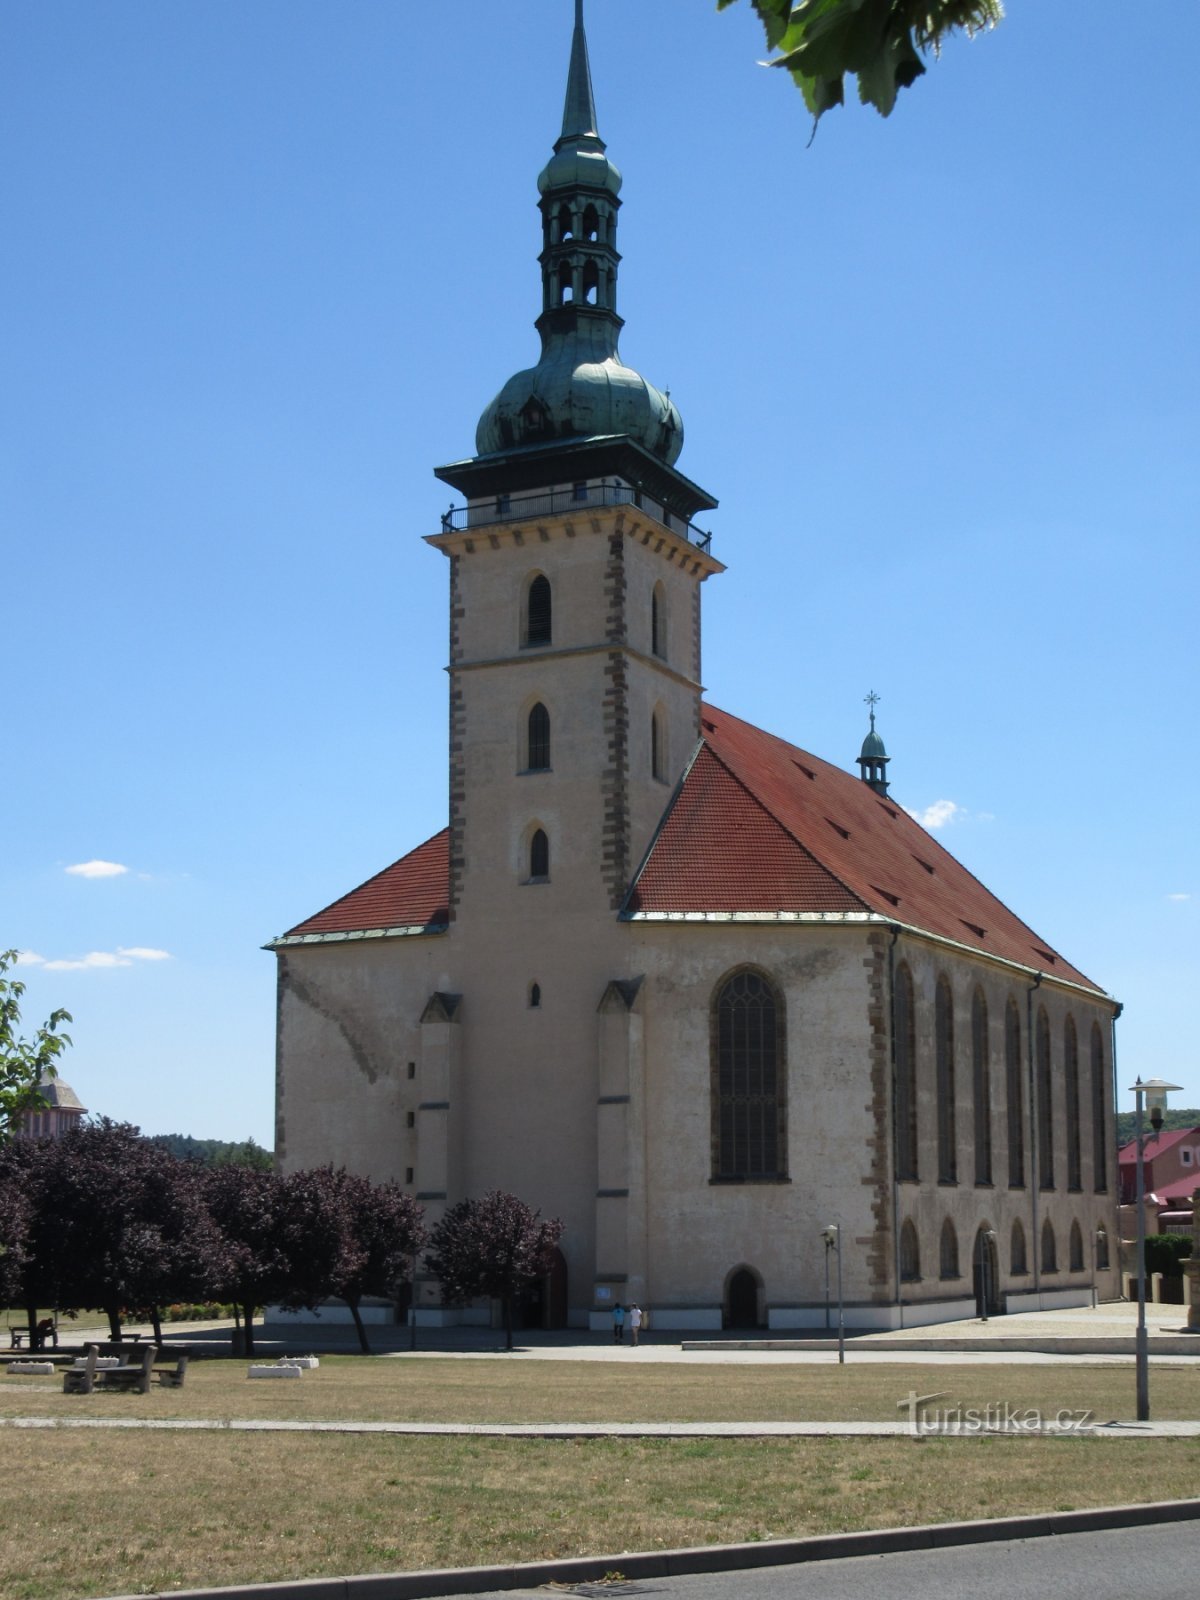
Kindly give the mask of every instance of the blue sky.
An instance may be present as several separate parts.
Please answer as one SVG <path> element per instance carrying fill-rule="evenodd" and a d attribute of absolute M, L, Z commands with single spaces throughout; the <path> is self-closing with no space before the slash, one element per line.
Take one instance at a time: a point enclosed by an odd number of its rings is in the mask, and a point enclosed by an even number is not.
<path fill-rule="evenodd" d="M 445 820 L 445 560 L 422 543 L 450 496 L 430 468 L 471 453 L 477 416 L 508 375 L 535 358 L 539 236 L 535 180 L 558 129 L 570 36 L 571 0 L 508 0 L 479 9 L 402 0 L 9 0 L 0 19 L 0 190 L 10 245 L 0 258 L 6 377 L 0 389 L 0 479 L 7 658 L 0 942 L 28 951 L 26 1023 L 63 1004 L 76 1016 L 64 1073 L 90 1108 L 158 1130 L 272 1142 L 274 961 L 258 947 L 436 831 Z M 623 173 L 622 356 L 676 399 L 688 434 L 679 468 L 718 496 L 713 548 L 730 569 L 705 589 L 705 680 L 714 703 L 851 768 L 875 688 L 896 797 L 941 822 L 937 837 L 1044 936 L 1123 1002 L 1118 1077 L 1171 1077 L 1200 1106 L 1200 1064 L 1191 1030 L 1200 896 L 1194 841 L 1198 433 L 1200 10 L 1191 0 L 1150 0 L 1133 25 L 1112 0 L 1016 0 L 997 34 L 951 46 L 888 121 L 855 105 L 827 116 L 816 138 L 786 78 L 755 65 L 764 47 L 748 1 L 718 17 L 710 0 L 588 0 L 588 26 L 601 129 Z"/>

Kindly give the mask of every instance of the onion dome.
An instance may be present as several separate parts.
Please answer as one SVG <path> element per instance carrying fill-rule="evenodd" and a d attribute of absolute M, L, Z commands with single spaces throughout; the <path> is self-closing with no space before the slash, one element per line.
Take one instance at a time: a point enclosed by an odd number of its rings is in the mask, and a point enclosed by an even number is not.
<path fill-rule="evenodd" d="M 598 133 L 581 1 L 576 0 L 576 14 L 561 136 L 538 180 L 543 227 L 542 271 L 543 309 L 536 323 L 543 347 L 537 364 L 512 376 L 484 411 L 476 432 L 476 450 L 481 457 L 522 446 L 601 436 L 627 436 L 670 466 L 682 450 L 684 425 L 670 397 L 621 361 L 617 340 L 623 324 L 615 309 L 619 257 L 616 241 L 621 176 Z"/>
<path fill-rule="evenodd" d="M 870 728 L 863 742 L 858 760 L 862 780 L 879 794 L 886 796 L 888 792 L 886 769 L 889 759 L 882 739 L 875 729 L 875 706 L 879 698 L 872 689 L 866 698 L 870 711 Z"/>

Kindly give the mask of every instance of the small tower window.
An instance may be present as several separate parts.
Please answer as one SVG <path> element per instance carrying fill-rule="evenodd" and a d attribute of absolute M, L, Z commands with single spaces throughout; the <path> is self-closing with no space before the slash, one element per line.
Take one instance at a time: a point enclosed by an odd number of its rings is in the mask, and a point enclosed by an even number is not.
<path fill-rule="evenodd" d="M 594 261 L 589 261 L 585 264 L 582 281 L 583 297 L 584 302 L 590 305 L 595 305 L 598 299 L 599 277 L 597 266 Z"/>
<path fill-rule="evenodd" d="M 550 717 L 545 705 L 538 701 L 529 712 L 527 730 L 527 771 L 545 771 L 550 769 Z"/>
<path fill-rule="evenodd" d="M 594 205 L 589 204 L 584 211 L 582 221 L 582 236 L 585 240 L 595 242 L 598 237 L 599 220 L 597 211 Z"/>
<path fill-rule="evenodd" d="M 528 995 L 528 1004 L 530 1009 L 540 1009 L 542 996 L 540 986 L 536 981 L 530 985 Z"/>
<path fill-rule="evenodd" d="M 544 829 L 537 828 L 531 837 L 529 851 L 529 882 L 544 882 L 549 880 L 549 841 Z"/>
<path fill-rule="evenodd" d="M 651 650 L 654 655 L 666 659 L 666 619 L 665 590 L 660 580 L 654 586 L 651 603 Z"/>
<path fill-rule="evenodd" d="M 651 766 L 652 776 L 656 779 L 662 781 L 665 775 L 665 763 L 663 751 L 663 723 L 659 712 L 655 711 L 651 718 Z"/>
<path fill-rule="evenodd" d="M 573 220 L 571 212 L 568 206 L 564 205 L 558 211 L 558 231 L 559 243 L 574 238 Z"/>
<path fill-rule="evenodd" d="M 549 580 L 539 573 L 531 582 L 528 590 L 525 641 L 527 645 L 544 645 L 552 642 L 552 595 Z"/>

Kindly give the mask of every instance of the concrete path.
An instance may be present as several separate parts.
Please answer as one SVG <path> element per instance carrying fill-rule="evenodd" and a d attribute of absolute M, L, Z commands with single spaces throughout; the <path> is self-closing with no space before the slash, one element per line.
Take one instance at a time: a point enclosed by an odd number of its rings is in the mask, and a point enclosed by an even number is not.
<path fill-rule="evenodd" d="M 0 1417 L 0 1427 L 40 1430 L 73 1429 L 116 1429 L 152 1431 L 412 1435 L 530 1439 L 567 1439 L 584 1438 L 657 1439 L 853 1437 L 1019 1437 L 1038 1436 L 1103 1438 L 1114 1440 L 1164 1438 L 1200 1438 L 1200 1421 L 1110 1422 L 1080 1428 L 1073 1420 L 1061 1426 L 1050 1417 L 1037 1427 L 912 1426 L 908 1421 L 788 1421 L 661 1423 L 583 1423 L 471 1424 L 271 1419 L 169 1419 L 58 1417 Z"/>

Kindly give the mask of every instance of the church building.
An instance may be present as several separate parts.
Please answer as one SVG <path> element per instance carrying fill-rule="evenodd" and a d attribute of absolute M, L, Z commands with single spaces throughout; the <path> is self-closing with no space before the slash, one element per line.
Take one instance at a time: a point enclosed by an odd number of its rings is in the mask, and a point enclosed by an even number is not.
<path fill-rule="evenodd" d="M 436 469 L 461 498 L 426 541 L 447 560 L 449 583 L 449 814 L 446 828 L 269 945 L 278 958 L 277 1154 L 285 1171 L 329 1162 L 408 1186 L 434 1223 L 450 1203 L 502 1188 L 565 1223 L 558 1262 L 533 1312 L 545 1326 L 604 1326 L 615 1301 L 640 1303 L 658 1329 L 824 1326 L 828 1226 L 837 1225 L 848 1326 L 884 1328 L 998 1311 L 1079 1304 L 1116 1289 L 1113 1030 L 1118 1004 L 988 891 L 892 799 L 875 713 L 854 775 L 716 708 L 702 696 L 702 586 L 726 570 L 694 521 L 717 502 L 677 468 L 684 428 L 673 400 L 623 363 L 618 350 L 619 175 L 598 132 L 581 5 L 577 0 L 562 132 L 540 177 L 541 359 L 509 380 L 481 414 L 474 456 Z M 418 1316 L 430 1322 L 486 1319 L 488 1307 L 443 1307 L 436 1281 L 418 1281 Z"/>

